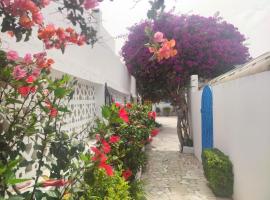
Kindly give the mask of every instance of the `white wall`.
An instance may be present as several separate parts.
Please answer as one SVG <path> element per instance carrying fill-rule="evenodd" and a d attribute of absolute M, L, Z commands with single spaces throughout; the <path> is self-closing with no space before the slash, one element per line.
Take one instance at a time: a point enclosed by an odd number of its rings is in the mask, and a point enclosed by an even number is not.
<path fill-rule="evenodd" d="M 234 167 L 235 180 L 234 191 L 234 200 L 270 200 L 270 92 L 269 88 L 270 84 L 270 71 L 268 71 L 245 77 L 212 86 L 213 96 L 214 147 L 218 148 L 230 157 Z M 194 136 L 195 155 L 200 159 L 201 151 L 201 116 L 200 111 L 201 91 L 193 91 L 191 94 L 192 127 Z"/>
<path fill-rule="evenodd" d="M 120 56 L 116 55 L 115 50 L 115 41 L 99 22 L 96 26 L 99 31 L 98 36 L 99 39 L 93 48 L 89 45 L 85 45 L 80 47 L 75 45 L 68 45 L 63 55 L 60 50 L 52 49 L 54 50 L 47 50 L 48 56 L 55 60 L 54 69 L 67 73 L 74 76 L 94 83 L 103 84 L 107 82 L 108 86 L 120 92 L 128 95 L 136 93 L 136 88 L 131 87 L 131 77 L 126 67 L 121 60 Z M 15 38 L 11 38 L 5 34 L 1 34 L 1 38 L 3 41 L 1 48 L 5 50 L 17 50 L 22 57 L 27 52 L 34 53 L 44 51 L 43 43 L 37 39 L 37 32 L 35 29 L 29 42 L 22 42 L 16 43 Z M 70 23 L 62 15 L 57 12 L 57 6 L 53 3 L 44 10 L 46 22 L 47 24 L 52 23 L 57 26 L 65 27 L 69 27 Z M 96 16 L 96 20 L 100 20 L 101 16 Z"/>

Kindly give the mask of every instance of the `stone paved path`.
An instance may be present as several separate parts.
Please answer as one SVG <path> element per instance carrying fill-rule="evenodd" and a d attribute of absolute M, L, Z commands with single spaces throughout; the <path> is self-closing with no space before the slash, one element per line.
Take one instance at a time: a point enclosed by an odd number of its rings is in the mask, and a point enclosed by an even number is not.
<path fill-rule="evenodd" d="M 148 164 L 145 171 L 142 176 L 144 182 L 148 200 L 217 200 L 208 187 L 204 177 L 202 167 L 199 161 L 191 154 L 179 154 L 179 144 L 176 132 L 176 117 L 160 117 L 156 120 L 163 125 L 159 134 L 153 141 L 151 145 L 147 147 L 148 159 Z"/>

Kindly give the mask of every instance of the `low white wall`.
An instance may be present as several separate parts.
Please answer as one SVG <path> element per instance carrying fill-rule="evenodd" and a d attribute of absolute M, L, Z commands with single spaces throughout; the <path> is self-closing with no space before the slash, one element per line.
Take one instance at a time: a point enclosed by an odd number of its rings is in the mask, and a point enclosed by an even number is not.
<path fill-rule="evenodd" d="M 213 96 L 213 103 L 214 147 L 218 148 L 231 158 L 234 168 L 235 183 L 234 188 L 234 200 L 270 200 L 270 92 L 269 88 L 270 84 L 270 71 L 268 71 L 230 81 L 220 84 L 212 86 Z M 200 111 L 201 105 L 201 91 L 193 91 L 191 94 L 192 127 L 194 136 L 194 141 L 195 155 L 200 159 L 201 151 L 201 115 Z"/>

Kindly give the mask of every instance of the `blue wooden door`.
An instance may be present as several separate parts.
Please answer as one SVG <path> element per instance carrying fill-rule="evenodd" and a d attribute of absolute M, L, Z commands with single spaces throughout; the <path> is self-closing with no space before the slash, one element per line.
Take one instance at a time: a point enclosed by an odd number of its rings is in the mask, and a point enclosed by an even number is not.
<path fill-rule="evenodd" d="M 212 96 L 212 92 L 209 86 L 208 85 L 204 87 L 201 100 L 201 112 L 202 130 L 202 149 L 209 148 L 213 148 L 213 108 L 212 110 L 213 103 Z"/>

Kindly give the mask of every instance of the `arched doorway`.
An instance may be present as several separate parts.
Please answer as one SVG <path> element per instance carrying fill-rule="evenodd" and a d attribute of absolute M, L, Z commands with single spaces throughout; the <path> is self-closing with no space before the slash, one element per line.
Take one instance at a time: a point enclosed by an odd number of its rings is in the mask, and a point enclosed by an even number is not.
<path fill-rule="evenodd" d="M 209 148 L 213 148 L 213 111 L 212 107 L 213 107 L 212 93 L 211 89 L 208 85 L 204 87 L 201 100 L 201 113 L 202 131 L 202 149 Z"/>

